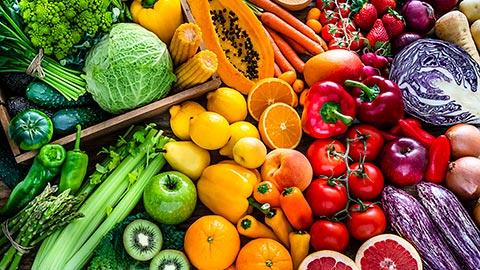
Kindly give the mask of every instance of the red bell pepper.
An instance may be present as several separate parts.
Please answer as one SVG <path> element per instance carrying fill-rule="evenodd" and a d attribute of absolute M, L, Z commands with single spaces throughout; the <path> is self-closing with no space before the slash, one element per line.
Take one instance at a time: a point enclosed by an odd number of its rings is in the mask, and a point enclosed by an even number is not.
<path fill-rule="evenodd" d="M 404 118 L 404 106 L 401 91 L 396 83 L 381 76 L 377 75 L 373 75 L 366 78 L 361 82 L 349 80 L 345 81 L 345 86 L 353 86 L 351 93 L 355 100 L 356 108 L 356 118 L 363 123 L 372 125 L 380 129 L 383 129 L 391 127 L 397 124 L 398 120 Z"/>
<path fill-rule="evenodd" d="M 304 107 L 301 118 L 303 131 L 307 134 L 315 138 L 327 138 L 345 133 L 348 128 L 352 123 L 355 117 L 355 103 L 353 98 L 340 84 L 330 81 L 321 81 L 312 85 L 305 99 Z"/>

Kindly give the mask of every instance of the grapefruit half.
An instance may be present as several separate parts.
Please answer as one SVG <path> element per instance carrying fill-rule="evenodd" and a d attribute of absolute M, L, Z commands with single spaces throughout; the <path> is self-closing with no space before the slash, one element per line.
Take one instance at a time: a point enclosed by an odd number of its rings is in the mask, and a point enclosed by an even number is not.
<path fill-rule="evenodd" d="M 369 239 L 363 243 L 357 251 L 355 261 L 360 270 L 422 270 L 423 268 L 421 259 L 419 254 L 415 247 L 402 237 L 392 234 L 380 234 Z"/>
<path fill-rule="evenodd" d="M 353 260 L 341 253 L 336 251 L 330 250 L 322 250 L 311 253 L 307 256 L 301 263 L 298 270 L 358 270 L 358 268 Z"/>

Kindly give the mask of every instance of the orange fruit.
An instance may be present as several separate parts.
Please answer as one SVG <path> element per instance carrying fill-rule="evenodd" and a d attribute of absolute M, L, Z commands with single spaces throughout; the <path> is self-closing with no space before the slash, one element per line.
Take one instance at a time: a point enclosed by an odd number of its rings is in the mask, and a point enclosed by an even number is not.
<path fill-rule="evenodd" d="M 312 57 L 306 61 L 303 74 L 306 83 L 309 87 L 316 82 L 328 80 L 336 82 L 343 86 L 345 80 L 349 79 L 352 80 L 359 80 L 362 73 L 362 70 L 364 65 L 358 55 L 350 50 L 342 49 L 332 49 L 319 54 Z"/>
<path fill-rule="evenodd" d="M 268 106 L 262 114 L 259 120 L 258 128 L 263 141 L 270 149 L 283 148 L 295 149 L 301 141 L 302 133 L 301 118 L 297 111 L 291 106 L 282 102 L 278 102 Z"/>
<path fill-rule="evenodd" d="M 249 113 L 254 120 L 258 121 L 263 111 L 270 105 L 277 102 L 283 102 L 291 106 L 294 106 L 297 98 L 292 86 L 283 80 L 278 78 L 266 78 L 257 82 L 252 88 L 249 92 L 247 98 L 247 105 Z"/>
<path fill-rule="evenodd" d="M 289 270 L 293 269 L 293 265 L 291 256 L 288 250 L 279 242 L 275 240 L 267 238 L 257 238 L 247 242 L 240 250 L 236 262 L 236 270 L 269 270 L 273 269 L 282 270 Z"/>
<path fill-rule="evenodd" d="M 225 218 L 219 215 L 206 215 L 200 217 L 189 226 L 186 232 L 184 240 L 184 250 L 193 266 L 199 269 L 225 269 L 233 264 L 240 249 L 240 236 L 235 226 Z"/>

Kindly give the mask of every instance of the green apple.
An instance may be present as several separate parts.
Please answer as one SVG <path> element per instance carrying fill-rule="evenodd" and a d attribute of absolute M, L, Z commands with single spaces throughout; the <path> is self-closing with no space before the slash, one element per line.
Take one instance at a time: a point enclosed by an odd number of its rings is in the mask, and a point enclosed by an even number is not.
<path fill-rule="evenodd" d="M 180 224 L 191 216 L 195 208 L 197 200 L 197 191 L 195 185 L 191 179 L 183 173 L 176 171 L 167 171 L 156 175 L 150 179 L 144 190 L 143 197 L 143 201 L 146 212 L 155 220 L 160 223 L 167 224 Z"/>

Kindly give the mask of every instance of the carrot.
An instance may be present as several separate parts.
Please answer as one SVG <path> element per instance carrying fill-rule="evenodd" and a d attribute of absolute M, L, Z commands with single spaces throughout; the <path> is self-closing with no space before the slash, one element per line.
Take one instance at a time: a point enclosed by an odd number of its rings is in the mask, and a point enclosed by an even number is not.
<path fill-rule="evenodd" d="M 311 53 L 307 51 L 304 47 L 299 44 L 294 40 L 286 36 L 282 35 L 282 37 L 297 53 L 298 54 L 310 55 L 311 57 Z"/>
<path fill-rule="evenodd" d="M 282 72 L 280 68 L 277 63 L 274 63 L 274 77 L 276 77 L 276 78 L 282 74 Z"/>
<path fill-rule="evenodd" d="M 276 15 L 270 12 L 263 12 L 260 16 L 261 22 L 268 27 L 293 39 L 297 41 L 301 45 L 314 55 L 317 55 L 325 51 L 322 46 L 318 42 L 314 41 L 303 34 L 282 19 Z"/>
<path fill-rule="evenodd" d="M 280 202 L 281 208 L 284 212 L 284 213 L 292 227 L 298 230 L 308 230 L 313 223 L 313 212 L 301 190 L 297 187 L 293 186 L 294 187 L 285 188 L 282 193 L 280 197 Z"/>
<path fill-rule="evenodd" d="M 459 46 L 466 50 L 469 55 L 476 61 L 480 64 L 480 56 L 471 33 L 470 30 L 470 26 L 467 18 L 465 14 L 457 10 L 453 10 L 446 13 L 436 20 L 435 27 L 434 26 L 435 35 L 439 38 L 445 41 L 450 42 Z"/>
<path fill-rule="evenodd" d="M 310 28 L 304 23 L 296 17 L 291 13 L 279 5 L 270 0 L 250 0 L 248 1 L 258 7 L 262 8 L 265 12 L 269 12 L 276 15 L 288 24 L 307 37 L 316 42 L 321 44 L 322 42 L 325 43 L 320 36 L 319 36 Z"/>
<path fill-rule="evenodd" d="M 292 65 L 283 54 L 282 52 L 276 43 L 273 38 L 265 28 L 265 31 L 269 40 L 272 45 L 274 53 L 274 58 L 275 62 L 278 65 L 282 72 L 291 71 L 295 71 L 295 69 Z"/>
<path fill-rule="evenodd" d="M 269 238 L 274 240 L 279 241 L 273 230 L 263 223 L 258 220 L 254 217 L 250 215 L 246 215 L 237 222 L 236 226 L 239 233 L 240 234 L 246 237 L 254 239 L 255 238 Z"/>
<path fill-rule="evenodd" d="M 271 182 L 267 180 L 259 182 L 255 185 L 253 192 L 253 196 L 255 200 L 262 204 L 269 203 L 271 207 L 279 207 L 280 205 L 279 201 L 280 195 L 280 193 L 276 186 Z"/>
<path fill-rule="evenodd" d="M 280 50 L 287 59 L 295 69 L 298 72 L 303 74 L 305 63 L 298 55 L 288 43 L 278 34 L 274 31 L 268 28 L 267 29 L 274 41 L 277 45 Z"/>

